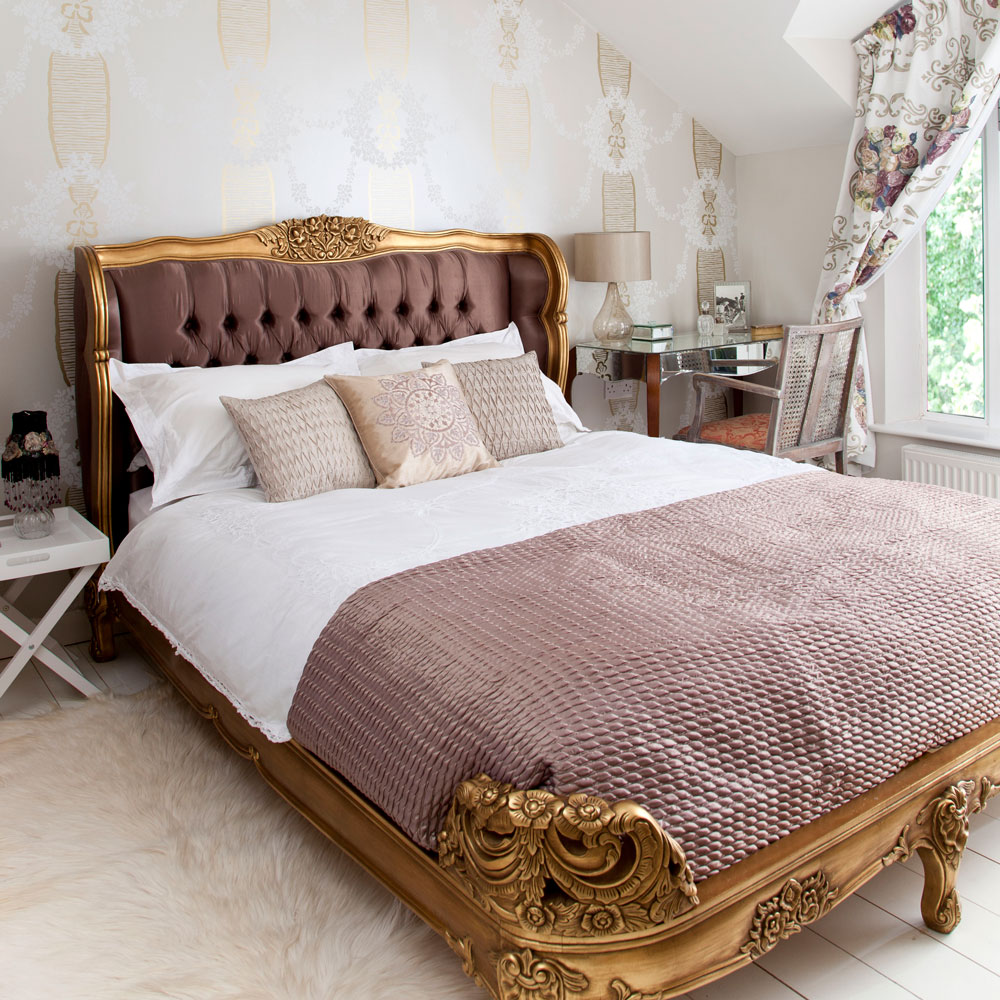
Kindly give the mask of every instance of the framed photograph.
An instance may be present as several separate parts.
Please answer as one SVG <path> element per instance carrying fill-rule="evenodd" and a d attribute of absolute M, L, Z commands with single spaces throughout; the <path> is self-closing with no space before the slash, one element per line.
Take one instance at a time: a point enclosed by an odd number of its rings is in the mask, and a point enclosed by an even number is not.
<path fill-rule="evenodd" d="M 714 316 L 716 324 L 724 324 L 728 330 L 748 330 L 750 326 L 750 281 L 728 281 L 714 283 Z"/>

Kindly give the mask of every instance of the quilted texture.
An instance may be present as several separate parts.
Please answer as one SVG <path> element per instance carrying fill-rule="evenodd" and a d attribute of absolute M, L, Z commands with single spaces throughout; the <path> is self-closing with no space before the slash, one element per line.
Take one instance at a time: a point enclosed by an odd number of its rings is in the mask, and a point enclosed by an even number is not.
<path fill-rule="evenodd" d="M 769 413 L 754 413 L 703 424 L 700 433 L 700 439 L 733 447 L 757 451 L 765 451 L 770 419 Z M 686 426 L 677 433 L 676 438 L 685 438 L 690 428 Z"/>
<path fill-rule="evenodd" d="M 454 370 L 485 445 L 498 461 L 523 455 L 547 451 L 563 446 L 550 407 L 546 399 L 536 355 L 533 351 L 516 358 L 453 363 Z"/>
<path fill-rule="evenodd" d="M 698 879 L 720 870 L 880 784 L 921 755 L 1000 716 L 1000 503 L 939 488 L 818 473 L 789 477 L 639 513 L 622 515 L 413 569 L 364 587 L 344 603 L 314 645 L 289 716 L 290 731 L 384 811 L 421 846 L 432 847 L 457 782 L 483 771 L 515 785 L 639 800 L 682 843 Z"/>
<path fill-rule="evenodd" d="M 246 446 L 259 481 L 269 502 L 284 502 L 342 488 L 374 488 L 375 478 L 347 410 L 337 395 L 325 381 L 320 380 L 305 387 L 257 399 L 220 398 L 235 423 Z"/>
<path fill-rule="evenodd" d="M 423 370 L 372 376 L 331 376 L 328 380 L 347 408 L 375 474 L 380 488 L 396 488 L 452 477 L 493 467 L 498 464 L 483 444 L 450 361 L 442 361 Z"/>

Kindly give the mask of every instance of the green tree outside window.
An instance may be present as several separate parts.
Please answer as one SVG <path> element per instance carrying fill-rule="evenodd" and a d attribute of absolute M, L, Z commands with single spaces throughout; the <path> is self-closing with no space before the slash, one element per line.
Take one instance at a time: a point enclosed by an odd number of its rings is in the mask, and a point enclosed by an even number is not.
<path fill-rule="evenodd" d="M 927 221 L 926 234 L 928 360 L 927 410 L 932 412 L 980 417 L 985 417 L 984 317 L 983 141 L 979 139 L 948 192 Z"/>

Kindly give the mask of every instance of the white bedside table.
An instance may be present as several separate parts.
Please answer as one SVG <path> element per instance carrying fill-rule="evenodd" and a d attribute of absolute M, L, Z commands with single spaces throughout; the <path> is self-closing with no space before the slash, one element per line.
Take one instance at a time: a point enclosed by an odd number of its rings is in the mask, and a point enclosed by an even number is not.
<path fill-rule="evenodd" d="M 0 630 L 20 645 L 20 649 L 0 673 L 0 699 L 33 657 L 88 697 L 100 692 L 74 666 L 65 650 L 49 633 L 69 607 L 98 567 L 110 558 L 108 538 L 72 508 L 54 508 L 55 521 L 52 533 L 44 538 L 29 540 L 19 538 L 13 528 L 13 514 L 0 516 L 0 582 L 12 581 L 0 595 Z M 76 570 L 71 580 L 37 624 L 17 609 L 13 604 L 34 576 L 62 570 Z"/>

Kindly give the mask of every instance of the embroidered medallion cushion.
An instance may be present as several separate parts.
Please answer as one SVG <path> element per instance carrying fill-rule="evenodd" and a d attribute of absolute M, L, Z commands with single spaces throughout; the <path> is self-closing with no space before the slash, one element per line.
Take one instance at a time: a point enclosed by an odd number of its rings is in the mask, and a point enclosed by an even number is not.
<path fill-rule="evenodd" d="M 220 399 L 236 425 L 247 449 L 255 472 L 269 502 L 282 502 L 311 496 L 334 489 L 375 487 L 375 478 L 350 416 L 337 394 L 323 379 L 310 385 L 259 399 L 240 399 L 224 396 Z"/>
<path fill-rule="evenodd" d="M 563 445 L 547 399 L 534 351 L 516 358 L 474 361 L 455 363 L 453 367 L 485 446 L 498 461 L 553 449 Z"/>
<path fill-rule="evenodd" d="M 330 376 L 328 381 L 347 408 L 372 467 L 380 488 L 396 488 L 451 477 L 495 467 L 496 461 L 484 445 L 451 364 L 446 360 L 422 370 L 375 376 Z"/>

